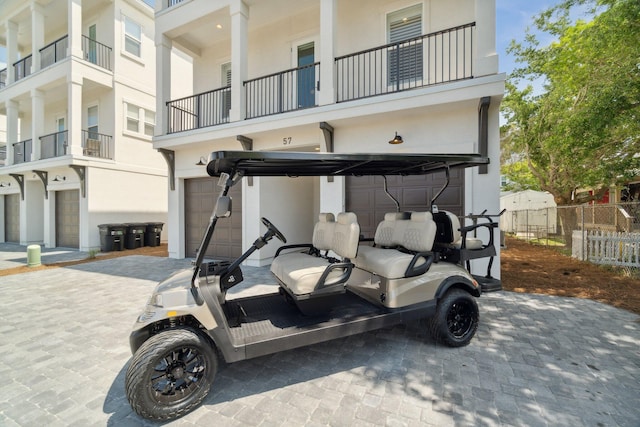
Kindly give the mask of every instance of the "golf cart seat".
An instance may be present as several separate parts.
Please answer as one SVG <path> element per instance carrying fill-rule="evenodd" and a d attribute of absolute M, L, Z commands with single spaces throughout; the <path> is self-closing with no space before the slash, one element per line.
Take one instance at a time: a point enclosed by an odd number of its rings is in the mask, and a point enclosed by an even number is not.
<path fill-rule="evenodd" d="M 320 214 L 319 222 L 314 226 L 313 244 L 283 246 L 278 251 L 271 266 L 271 271 L 277 279 L 280 285 L 281 292 L 295 303 L 304 314 L 313 314 L 326 309 L 329 301 L 325 298 L 332 295 L 343 294 L 346 290 L 346 282 L 350 276 L 353 265 L 350 260 L 357 255 L 360 228 L 355 214 L 351 212 L 344 212 L 338 214 L 335 222 L 332 214 Z M 289 252 L 282 251 L 297 248 L 307 248 L 303 251 Z M 335 253 L 339 258 L 330 257 L 329 251 Z"/>
<path fill-rule="evenodd" d="M 462 227 L 457 216 L 450 212 L 446 211 L 440 211 L 434 214 L 434 219 L 437 225 L 437 232 L 435 245 L 445 259 L 450 261 L 463 263 L 473 259 L 496 256 L 496 252 L 493 243 L 493 230 L 495 223 L 490 222 L 471 225 Z M 467 236 L 470 231 L 474 231 L 482 227 L 486 227 L 489 231 L 490 235 L 488 244 L 484 244 L 482 240 L 478 238 Z"/>
<path fill-rule="evenodd" d="M 434 259 L 431 252 L 436 232 L 436 225 L 430 212 L 400 212 L 400 213 L 386 213 L 384 219 L 377 227 L 374 239 L 374 246 L 361 245 L 358 251 L 358 255 L 354 261 L 356 267 L 389 279 L 395 279 L 419 276 L 427 271 Z"/>

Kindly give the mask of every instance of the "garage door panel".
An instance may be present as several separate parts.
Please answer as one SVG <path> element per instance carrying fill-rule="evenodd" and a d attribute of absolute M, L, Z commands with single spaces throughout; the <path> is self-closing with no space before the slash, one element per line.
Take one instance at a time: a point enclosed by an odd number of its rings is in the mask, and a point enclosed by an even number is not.
<path fill-rule="evenodd" d="M 5 242 L 20 243 L 20 194 L 9 194 L 4 196 L 5 206 L 4 219 L 5 217 Z"/>
<path fill-rule="evenodd" d="M 56 246 L 60 247 L 79 248 L 79 191 L 76 190 L 55 191 L 56 197 Z"/>
<path fill-rule="evenodd" d="M 396 211 L 396 205 L 383 190 L 383 178 L 379 176 L 370 177 L 346 177 L 345 183 L 346 197 L 346 209 L 356 213 L 362 234 L 366 237 L 373 237 L 377 224 L 383 220 L 385 213 Z M 401 209 L 409 211 L 414 210 L 423 211 L 428 209 L 430 202 L 434 195 L 438 193 L 446 181 L 446 176 L 444 172 L 422 176 L 389 176 L 387 180 L 389 191 L 400 203 Z M 464 196 L 464 170 L 452 170 L 450 174 L 450 184 L 436 202 L 439 208 L 451 211 L 457 215 L 462 214 Z"/>
<path fill-rule="evenodd" d="M 187 257 L 195 257 L 215 205 L 216 200 L 220 190 L 215 179 L 207 178 L 185 180 L 185 252 Z M 219 218 L 206 255 L 210 258 L 221 259 L 229 259 L 238 257 L 242 252 L 242 208 L 241 185 L 230 188 L 229 195 L 233 200 L 233 212 L 230 218 Z"/>

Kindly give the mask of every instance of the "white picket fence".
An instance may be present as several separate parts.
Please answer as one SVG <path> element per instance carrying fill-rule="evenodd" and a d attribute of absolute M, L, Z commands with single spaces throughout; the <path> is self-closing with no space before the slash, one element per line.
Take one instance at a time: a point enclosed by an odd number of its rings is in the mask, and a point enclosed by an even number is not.
<path fill-rule="evenodd" d="M 600 231 L 589 231 L 587 238 L 587 259 L 592 263 L 624 267 L 640 268 L 640 233 L 627 233 Z"/>

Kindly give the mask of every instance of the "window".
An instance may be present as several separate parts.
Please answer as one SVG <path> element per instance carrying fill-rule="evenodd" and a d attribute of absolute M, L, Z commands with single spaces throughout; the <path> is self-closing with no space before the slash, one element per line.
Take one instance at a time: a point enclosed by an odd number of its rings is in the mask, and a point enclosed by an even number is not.
<path fill-rule="evenodd" d="M 124 44 L 126 53 L 127 52 L 138 57 L 141 57 L 141 42 L 142 30 L 140 25 L 126 16 L 123 17 L 124 23 L 125 39 Z"/>
<path fill-rule="evenodd" d="M 98 105 L 94 106 L 88 107 L 87 114 L 87 128 L 90 139 L 98 139 Z"/>
<path fill-rule="evenodd" d="M 139 107 L 131 104 L 127 104 L 127 108 L 126 127 L 128 131 L 137 132 L 139 131 Z"/>
<path fill-rule="evenodd" d="M 125 102 L 125 109 L 126 131 L 138 134 L 143 134 L 149 137 L 154 136 L 155 122 L 155 111 L 145 109 L 134 104 Z"/>
<path fill-rule="evenodd" d="M 146 135 L 151 137 L 154 135 L 155 123 L 155 115 L 154 111 L 144 110 L 145 114 L 144 133 Z"/>
<path fill-rule="evenodd" d="M 388 43 L 398 43 L 388 49 L 388 76 L 389 84 L 398 84 L 405 83 L 422 79 L 423 67 L 422 39 L 414 39 L 422 34 L 422 5 L 416 5 L 388 14 L 387 17 L 387 27 Z"/>

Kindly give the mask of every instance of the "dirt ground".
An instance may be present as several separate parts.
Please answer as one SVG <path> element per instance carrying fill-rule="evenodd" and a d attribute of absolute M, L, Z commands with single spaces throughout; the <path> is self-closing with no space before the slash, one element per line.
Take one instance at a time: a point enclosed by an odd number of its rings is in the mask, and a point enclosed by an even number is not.
<path fill-rule="evenodd" d="M 506 246 L 501 252 L 501 277 L 504 290 L 525 293 L 533 293 L 592 299 L 640 314 L 640 279 L 628 277 L 620 273 L 604 267 L 577 260 L 561 254 L 553 249 L 531 244 L 512 237 L 507 237 Z"/>
<path fill-rule="evenodd" d="M 640 314 L 640 279 L 627 277 L 609 269 L 585 262 L 578 261 L 553 249 L 530 244 L 524 241 L 511 237 L 507 237 L 506 246 L 501 252 L 503 289 L 523 293 L 533 293 L 592 299 Z M 57 268 L 94 261 L 133 255 L 142 255 L 168 257 L 167 244 L 156 247 L 146 247 L 123 251 L 100 254 L 94 258 L 33 267 L 21 266 L 0 271 L 0 276 L 52 268 Z"/>

